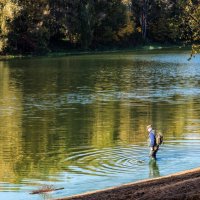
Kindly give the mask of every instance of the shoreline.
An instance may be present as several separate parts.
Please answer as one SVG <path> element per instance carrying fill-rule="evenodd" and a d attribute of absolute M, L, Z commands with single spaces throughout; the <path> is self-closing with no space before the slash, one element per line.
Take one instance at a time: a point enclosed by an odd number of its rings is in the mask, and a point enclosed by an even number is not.
<path fill-rule="evenodd" d="M 184 171 L 161 177 L 151 179 L 147 179 L 114 187 L 109 188 L 101 190 L 98 190 L 81 194 L 65 197 L 53 199 L 56 200 L 135 200 L 139 199 L 141 200 L 152 199 L 157 200 L 162 199 L 166 200 L 171 199 L 179 200 L 183 199 L 192 200 L 200 199 L 200 167 L 193 169 Z"/>
<path fill-rule="evenodd" d="M 188 50 L 190 51 L 191 46 L 175 45 L 167 46 L 150 44 L 149 45 L 141 46 L 133 48 L 111 49 L 105 50 L 93 50 L 83 51 L 79 50 L 65 51 L 60 51 L 56 52 L 53 51 L 49 53 L 45 54 L 38 55 L 36 54 L 18 54 L 14 55 L 10 54 L 6 55 L 0 55 L 0 61 L 5 61 L 15 59 L 42 57 L 51 57 L 56 56 L 54 57 L 65 56 L 70 56 L 87 55 L 91 55 L 111 53 L 121 53 L 125 52 L 144 51 L 160 50 L 173 49 L 179 49 Z"/>

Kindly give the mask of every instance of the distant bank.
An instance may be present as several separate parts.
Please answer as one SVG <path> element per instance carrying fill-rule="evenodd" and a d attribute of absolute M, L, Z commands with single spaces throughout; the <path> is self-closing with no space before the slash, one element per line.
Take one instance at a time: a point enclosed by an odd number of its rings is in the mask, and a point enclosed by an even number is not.
<path fill-rule="evenodd" d="M 46 56 L 48 57 L 59 56 L 63 56 L 82 55 L 89 55 L 98 54 L 115 53 L 131 52 L 140 51 L 146 51 L 159 50 L 174 49 L 178 49 L 191 50 L 191 46 L 187 46 L 187 47 L 180 45 L 172 45 L 168 46 L 156 45 L 149 45 L 145 46 L 138 46 L 134 48 L 115 49 L 99 50 L 88 50 L 86 51 L 80 50 L 64 51 L 52 52 L 45 54 L 40 55 L 32 54 L 25 54 L 7 55 L 0 55 L 0 61 L 8 60 L 13 59 L 40 57 Z"/>

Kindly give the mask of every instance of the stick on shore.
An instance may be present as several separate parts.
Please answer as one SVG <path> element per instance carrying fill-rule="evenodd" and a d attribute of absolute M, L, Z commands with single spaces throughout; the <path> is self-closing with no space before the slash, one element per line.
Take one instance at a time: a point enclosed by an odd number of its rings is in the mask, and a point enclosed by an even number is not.
<path fill-rule="evenodd" d="M 44 189 L 40 189 L 32 191 L 30 194 L 40 194 L 50 192 L 59 190 L 63 190 L 65 188 L 54 188 L 56 189 L 52 188 L 42 188 Z"/>

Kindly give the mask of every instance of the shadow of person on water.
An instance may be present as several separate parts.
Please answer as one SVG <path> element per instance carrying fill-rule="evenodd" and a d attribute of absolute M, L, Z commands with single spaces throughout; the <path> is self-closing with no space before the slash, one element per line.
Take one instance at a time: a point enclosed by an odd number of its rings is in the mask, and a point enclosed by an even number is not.
<path fill-rule="evenodd" d="M 149 178 L 153 178 L 161 176 L 160 175 L 159 168 L 156 160 L 154 159 L 150 159 L 149 164 Z"/>

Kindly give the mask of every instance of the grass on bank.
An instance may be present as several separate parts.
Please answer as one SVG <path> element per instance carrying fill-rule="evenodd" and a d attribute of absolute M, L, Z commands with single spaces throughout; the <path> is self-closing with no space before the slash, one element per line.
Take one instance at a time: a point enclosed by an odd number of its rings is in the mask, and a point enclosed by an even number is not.
<path fill-rule="evenodd" d="M 44 56 L 51 57 L 58 56 L 62 56 L 81 55 L 87 55 L 111 53 L 129 52 L 142 51 L 162 50 L 171 49 L 178 49 L 191 50 L 191 46 L 175 45 L 166 46 L 160 45 L 146 45 L 144 46 L 139 46 L 132 48 L 116 48 L 92 50 L 81 50 L 77 49 L 67 50 L 62 49 L 60 50 L 56 49 L 44 54 L 26 54 L 0 55 L 0 61 L 10 60 L 13 59 L 30 58 Z"/>

